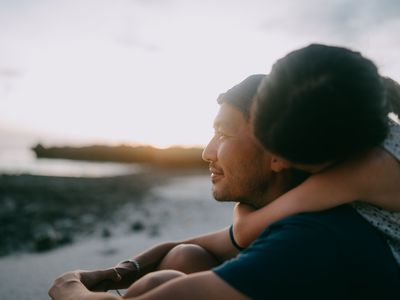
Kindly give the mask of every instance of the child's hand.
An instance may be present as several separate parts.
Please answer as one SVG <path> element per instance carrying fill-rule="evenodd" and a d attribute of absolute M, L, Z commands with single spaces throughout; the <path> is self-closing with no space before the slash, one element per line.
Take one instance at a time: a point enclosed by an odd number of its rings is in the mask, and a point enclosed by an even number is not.
<path fill-rule="evenodd" d="M 233 223 L 237 222 L 240 218 L 243 218 L 250 214 L 252 212 L 256 209 L 249 205 L 237 202 L 235 206 L 233 212 Z"/>
<path fill-rule="evenodd" d="M 235 241 L 240 247 L 244 248 L 248 246 L 254 239 L 258 234 L 258 232 L 254 233 L 253 227 L 249 224 L 249 220 L 252 216 L 251 215 L 256 209 L 248 205 L 241 203 L 237 203 L 234 208 L 233 213 L 233 232 Z"/>

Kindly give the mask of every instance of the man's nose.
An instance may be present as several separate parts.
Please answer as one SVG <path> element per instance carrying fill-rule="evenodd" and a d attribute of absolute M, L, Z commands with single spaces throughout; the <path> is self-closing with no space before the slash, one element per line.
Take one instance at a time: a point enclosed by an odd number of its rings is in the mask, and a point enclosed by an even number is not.
<path fill-rule="evenodd" d="M 217 145 L 215 137 L 213 137 L 205 148 L 202 153 L 202 159 L 207 162 L 213 162 L 217 160 Z"/>

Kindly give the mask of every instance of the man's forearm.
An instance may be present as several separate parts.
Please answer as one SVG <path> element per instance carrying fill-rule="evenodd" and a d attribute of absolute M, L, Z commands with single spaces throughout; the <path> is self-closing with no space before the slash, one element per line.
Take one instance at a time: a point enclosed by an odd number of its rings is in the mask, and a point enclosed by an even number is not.
<path fill-rule="evenodd" d="M 145 251 L 134 257 L 140 265 L 140 276 L 156 270 L 159 264 L 169 251 L 178 245 L 183 244 L 195 244 L 205 249 L 220 262 L 222 262 L 237 255 L 237 251 L 230 241 L 228 227 L 219 231 L 175 242 L 166 242 L 155 246 Z"/>
<path fill-rule="evenodd" d="M 85 278 L 89 278 L 90 282 L 95 282 L 91 285 L 85 284 L 86 287 L 93 291 L 103 291 L 113 289 L 126 289 L 134 282 L 146 274 L 156 270 L 162 260 L 171 249 L 179 244 L 175 242 L 166 242 L 152 247 L 151 248 L 136 256 L 132 259 L 137 260 L 137 264 L 129 262 L 124 262 L 119 264 L 113 268 L 106 269 L 106 270 L 116 272 L 120 275 L 120 280 L 110 280 L 112 279 L 107 277 L 102 281 L 98 281 L 99 274 L 102 270 L 89 271 L 84 274 Z M 136 267 L 139 266 L 139 269 Z"/>
<path fill-rule="evenodd" d="M 90 290 L 97 291 L 101 291 L 118 288 L 128 288 L 131 284 L 144 275 L 158 269 L 159 265 L 166 255 L 176 246 L 182 244 L 194 244 L 203 248 L 220 263 L 237 255 L 237 251 L 232 244 L 229 237 L 229 229 L 227 228 L 208 234 L 187 239 L 175 242 L 167 242 L 154 246 L 147 250 L 132 258 L 137 261 L 139 266 L 139 270 L 137 270 L 137 266 L 132 263 L 119 264 L 115 268 L 122 278 L 120 281 L 113 281 L 108 279 L 101 282 L 97 282 L 95 285 L 87 286 Z M 93 271 L 91 277 L 96 276 L 97 271 Z"/>
<path fill-rule="evenodd" d="M 208 300 L 212 299 L 225 300 L 247 300 L 250 299 L 233 288 L 211 271 L 207 271 L 190 275 L 172 280 L 153 289 L 137 297 L 127 299 L 148 300 L 166 300 L 171 299 L 182 300 L 186 299 L 201 300 Z M 74 272 L 69 272 L 64 274 L 55 281 L 49 292 L 50 297 L 54 300 L 122 300 L 122 298 L 108 293 L 96 293 L 88 291 L 84 285 L 80 282 L 81 276 L 78 270 Z"/>
<path fill-rule="evenodd" d="M 140 277 L 150 272 L 155 271 L 162 260 L 171 249 L 180 244 L 180 242 L 167 242 L 160 244 L 156 245 L 134 257 L 134 258 L 139 264 L 140 268 L 139 273 Z"/>
<path fill-rule="evenodd" d="M 75 289 L 71 289 L 67 292 L 63 298 L 59 298 L 59 300 L 112 300 L 121 300 L 121 297 L 105 292 L 96 292 L 96 293 L 89 291 L 83 286 L 83 287 Z M 58 300 L 58 297 L 54 299 Z"/>
<path fill-rule="evenodd" d="M 211 233 L 195 237 L 179 242 L 180 243 L 195 244 L 205 249 L 212 255 L 221 263 L 236 256 L 239 253 L 232 243 L 229 236 L 229 227 L 223 229 L 216 232 Z"/>

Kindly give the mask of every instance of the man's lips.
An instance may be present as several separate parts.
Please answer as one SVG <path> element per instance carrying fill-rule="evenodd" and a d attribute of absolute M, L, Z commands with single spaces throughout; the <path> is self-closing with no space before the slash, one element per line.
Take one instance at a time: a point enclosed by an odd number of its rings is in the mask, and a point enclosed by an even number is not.
<path fill-rule="evenodd" d="M 210 167 L 209 169 L 211 173 L 211 177 L 212 181 L 216 180 L 224 175 L 223 171 L 220 169 L 214 167 Z"/>

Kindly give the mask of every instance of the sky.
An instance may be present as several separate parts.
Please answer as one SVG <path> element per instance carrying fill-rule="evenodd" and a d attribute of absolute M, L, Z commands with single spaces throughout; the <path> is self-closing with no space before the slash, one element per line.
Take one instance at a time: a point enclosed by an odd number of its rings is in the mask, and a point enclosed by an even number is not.
<path fill-rule="evenodd" d="M 0 0 L 0 132 L 29 132 L 45 137 L 56 137 L 60 140 L 74 139 L 87 143 L 143 143 L 163 147 L 174 145 L 205 145 L 212 134 L 212 121 L 218 109 L 217 96 L 253 73 L 268 73 L 275 61 L 294 49 L 316 42 L 348 47 L 361 52 L 377 64 L 381 74 L 400 81 L 400 2 L 396 0 L 301 0 L 295 1 L 279 0 L 66 0 Z"/>

